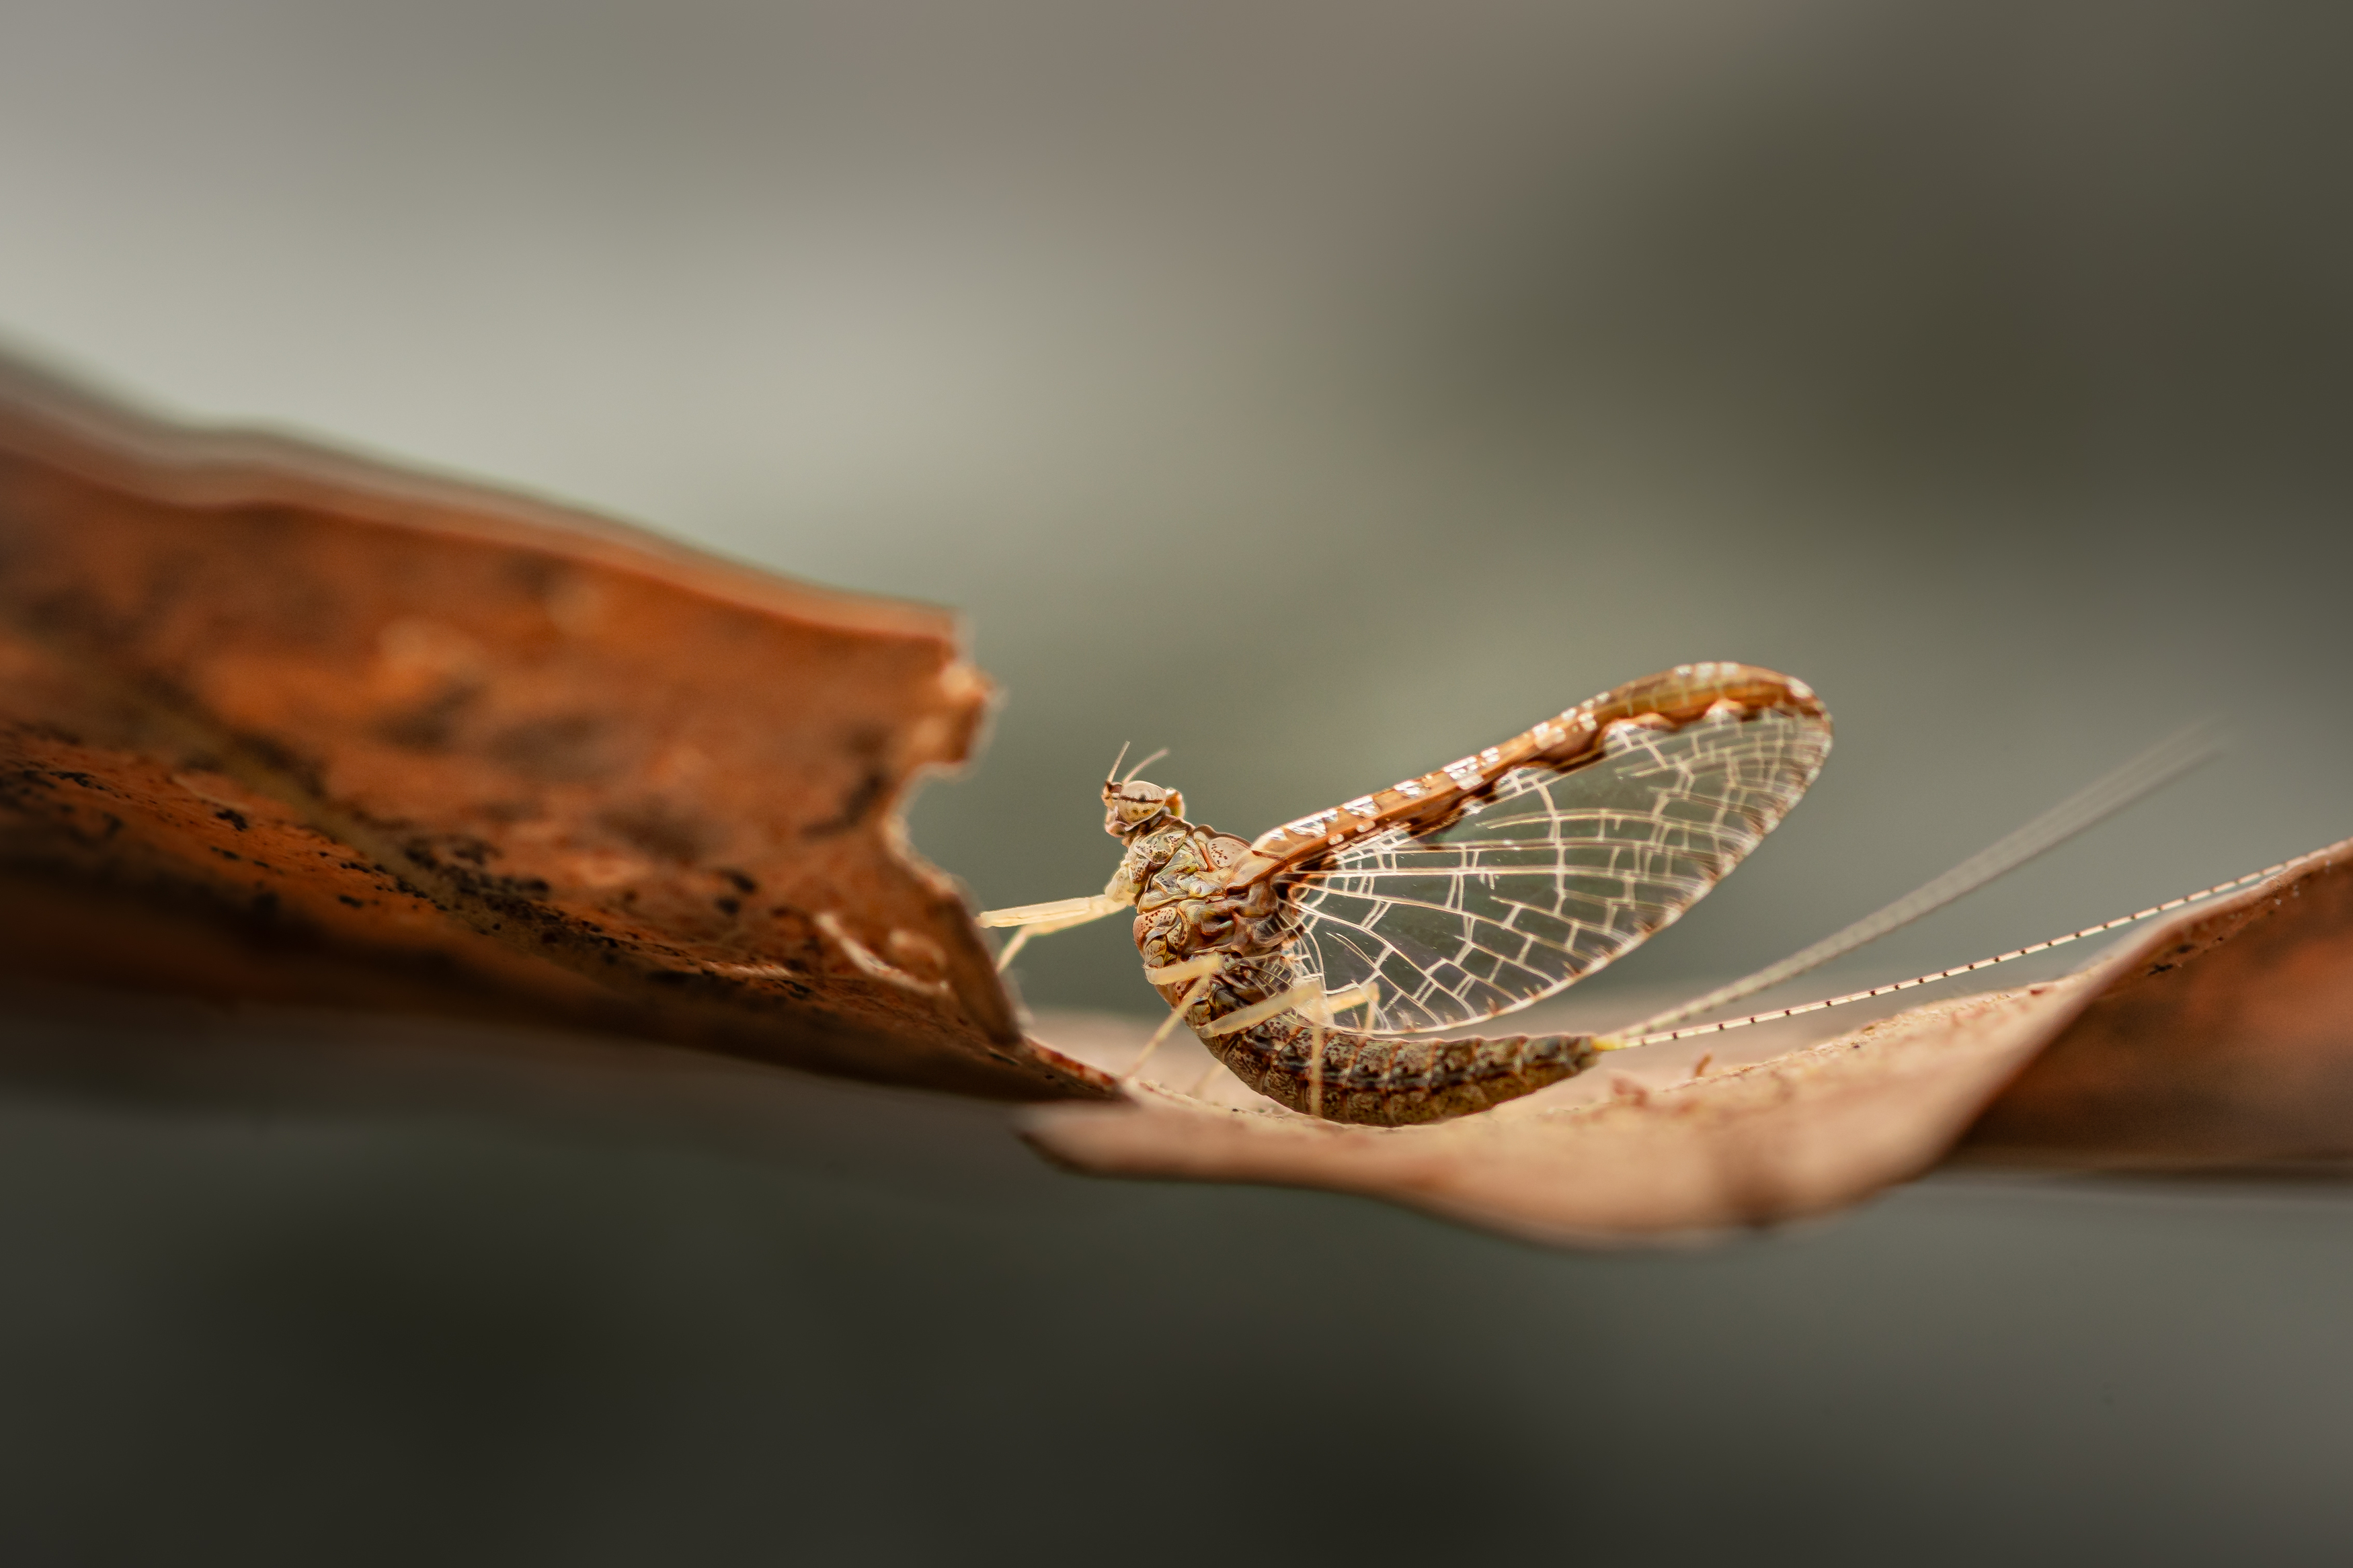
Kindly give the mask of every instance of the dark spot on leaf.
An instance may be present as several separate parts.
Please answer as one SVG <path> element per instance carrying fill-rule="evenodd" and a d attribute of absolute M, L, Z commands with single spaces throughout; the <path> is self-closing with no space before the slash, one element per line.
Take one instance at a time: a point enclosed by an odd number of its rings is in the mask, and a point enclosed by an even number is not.
<path fill-rule="evenodd" d="M 738 914 L 741 909 L 741 900 L 733 897 L 722 896 L 714 900 L 714 904 L 721 911 L 731 916 Z"/>
<path fill-rule="evenodd" d="M 251 758 L 268 767 L 285 775 L 306 793 L 319 795 L 326 793 L 319 770 L 278 741 L 264 735 L 243 734 L 238 737 L 239 743 Z"/>
<path fill-rule="evenodd" d="M 348 894 L 339 894 L 337 900 L 352 908 L 357 909 L 364 907 L 362 900 Z"/>
<path fill-rule="evenodd" d="M 738 869 L 727 868 L 720 868 L 717 872 L 734 886 L 739 892 L 748 894 L 757 892 L 759 886 L 757 880 L 749 875 Z"/>
<path fill-rule="evenodd" d="M 533 598 L 541 597 L 567 571 L 565 564 L 536 552 L 510 555 L 502 564 L 502 572 L 517 588 Z"/>
<path fill-rule="evenodd" d="M 217 819 L 228 822 L 237 832 L 246 832 L 249 826 L 248 822 L 243 814 L 232 808 L 223 808 L 215 814 Z"/>
<path fill-rule="evenodd" d="M 889 778 L 879 770 L 870 769 L 844 795 L 834 816 L 802 828 L 802 837 L 814 838 L 831 836 L 855 828 L 884 797 L 889 788 Z"/>
<path fill-rule="evenodd" d="M 607 812 L 600 819 L 604 826 L 634 846 L 649 853 L 680 864 L 691 864 L 703 854 L 707 835 L 702 824 L 657 799 Z"/>
<path fill-rule="evenodd" d="M 592 714 L 561 714 L 527 721 L 499 732 L 489 740 L 485 750 L 497 762 L 532 778 L 553 782 L 580 782 L 600 777 L 613 770 L 603 745 L 605 721 Z"/>
<path fill-rule="evenodd" d="M 470 682 L 451 684 L 410 709 L 392 714 L 380 721 L 375 728 L 378 737 L 393 744 L 420 752 L 438 752 L 448 750 L 456 726 L 465 710 L 480 698 L 480 687 Z"/>

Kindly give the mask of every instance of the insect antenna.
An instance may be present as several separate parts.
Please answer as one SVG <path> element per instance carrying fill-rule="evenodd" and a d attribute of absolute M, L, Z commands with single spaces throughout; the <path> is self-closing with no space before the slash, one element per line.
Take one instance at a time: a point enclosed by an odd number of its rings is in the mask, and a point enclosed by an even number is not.
<path fill-rule="evenodd" d="M 1105 782 L 1108 786 L 1116 783 L 1120 765 L 1124 761 L 1132 742 L 1124 742 L 1123 745 L 1107 773 Z"/>
<path fill-rule="evenodd" d="M 1597 1042 L 1598 1048 L 1611 1050 L 1655 1044 L 1735 1029 L 1848 1005 L 1951 978 L 2032 955 L 2155 917 L 2274 877 L 2315 858 L 2307 854 L 2136 912 L 1972 963 L 1835 997 L 1801 1004 L 1733 1019 L 1650 1033 L 1638 1033 L 1646 1024 Z"/>
<path fill-rule="evenodd" d="M 1877 911 L 1773 964 L 1633 1026 L 1614 1037 L 1629 1044 L 1676 1037 L 1658 1033 L 1773 986 L 1852 952 L 1975 890 L 2117 812 L 2213 756 L 2220 747 L 2211 725 L 2202 721 L 2180 731 L 1980 852 Z M 2136 916 L 1988 962 L 2005 961 L 2143 917 Z"/>
<path fill-rule="evenodd" d="M 1169 754 L 1168 749 L 1164 747 L 1155 751 L 1143 759 L 1129 771 L 1119 782 L 1124 784 L 1134 780 L 1141 773 L 1144 768 Z"/>

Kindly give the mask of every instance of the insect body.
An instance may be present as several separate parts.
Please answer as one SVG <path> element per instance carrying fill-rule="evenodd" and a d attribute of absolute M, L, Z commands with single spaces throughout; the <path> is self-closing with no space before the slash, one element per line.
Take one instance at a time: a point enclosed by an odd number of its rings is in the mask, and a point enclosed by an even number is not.
<path fill-rule="evenodd" d="M 1245 841 L 1186 819 L 1180 793 L 1133 778 L 1104 783 L 1105 829 L 1127 847 L 1118 870 L 1101 896 L 989 913 L 984 924 L 1024 927 L 1007 956 L 1030 935 L 1130 909 L 1146 977 L 1208 1048 L 1249 1085 L 1292 1108 L 1331 1120 L 1388 1126 L 1436 1121 L 1480 1110 L 1585 1070 L 1600 1053 L 1593 1037 L 1430 1037 L 1528 1005 L 1596 971 L 1682 915 L 1775 826 L 1816 775 L 1831 743 L 1830 718 L 1804 683 L 1755 667 L 1712 662 L 1682 667 L 1594 698 L 1497 746 Z"/>
<path fill-rule="evenodd" d="M 1597 1058 L 1590 1038 L 1575 1036 L 1464 1040 L 1429 1040 L 1373 1036 L 1330 1026 L 1333 1016 L 1353 1008 L 1325 993 L 1296 955 L 1302 920 L 1271 879 L 1234 890 L 1226 880 L 1249 850 L 1242 841 L 1173 816 L 1142 833 L 1120 834 L 1121 816 L 1148 804 L 1155 786 L 1130 783 L 1108 799 L 1107 827 L 1130 842 L 1110 897 L 1134 896 L 1136 944 L 1156 989 L 1219 1058 L 1249 1086 L 1291 1107 L 1337 1121 L 1392 1124 L 1433 1121 L 1481 1110 L 1579 1072 Z"/>

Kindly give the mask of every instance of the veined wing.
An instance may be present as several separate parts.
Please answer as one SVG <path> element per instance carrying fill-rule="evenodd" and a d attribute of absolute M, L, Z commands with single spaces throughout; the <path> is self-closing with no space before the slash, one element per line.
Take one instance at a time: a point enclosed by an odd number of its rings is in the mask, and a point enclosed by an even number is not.
<path fill-rule="evenodd" d="M 1528 1005 L 1599 968 L 1680 917 L 1774 827 L 1816 776 L 1831 743 L 1830 719 L 1803 684 L 1748 666 L 1690 665 L 1596 698 L 1503 746 L 1262 837 L 1234 877 L 1240 886 L 1254 860 L 1282 857 L 1272 874 L 1300 916 L 1293 957 L 1333 994 L 1372 983 L 1372 1011 L 1349 1014 L 1349 1026 L 1408 1033 L 1455 1027 Z"/>

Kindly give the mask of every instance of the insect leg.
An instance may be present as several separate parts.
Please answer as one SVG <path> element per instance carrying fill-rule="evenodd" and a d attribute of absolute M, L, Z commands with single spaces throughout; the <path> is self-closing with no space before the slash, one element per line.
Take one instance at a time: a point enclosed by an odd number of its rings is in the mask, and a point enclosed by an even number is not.
<path fill-rule="evenodd" d="M 1311 1102 L 1320 1103 L 1324 1053 L 1329 1042 L 1325 1031 L 1337 1021 L 1337 1015 L 1376 1003 L 1379 994 L 1377 982 L 1369 981 L 1338 993 L 1320 993 L 1320 982 L 1315 994 L 1308 993 L 1305 983 L 1285 995 L 1293 999 L 1316 1033 L 1310 1071 L 1312 1083 Z M 1213 1054 L 1210 1065 L 1187 1092 L 1192 1099 L 1202 1099 L 1220 1070 L 1230 1072 L 1230 1067 Z"/>
<path fill-rule="evenodd" d="M 1311 1049 L 1308 1115 L 1318 1119 L 1322 1118 L 1324 1053 L 1326 1041 L 1326 1026 L 1320 1016 L 1311 1022 Z"/>
<path fill-rule="evenodd" d="M 985 911 L 976 916 L 976 923 L 987 928 L 1018 927 L 1033 928 L 1042 933 L 1061 930 L 1115 914 L 1133 906 L 1131 901 L 1106 894 L 1102 894 Z"/>
<path fill-rule="evenodd" d="M 1223 967 L 1223 959 L 1219 954 L 1208 953 L 1169 969 L 1183 971 L 1181 975 L 1169 973 L 1168 969 L 1152 972 L 1166 975 L 1171 982 L 1179 978 L 1190 978 L 1192 983 L 1123 1076 L 1123 1082 L 1133 1080 L 1191 1005 L 1203 995 Z"/>
<path fill-rule="evenodd" d="M 1379 982 L 1371 979 L 1336 993 L 1326 993 L 1321 976 L 1310 975 L 1274 995 L 1219 1017 L 1203 1026 L 1205 1036 L 1226 1036 L 1252 1028 L 1284 1013 L 1295 1013 L 1308 1023 L 1313 1032 L 1308 1068 L 1311 1113 L 1321 1117 L 1323 1063 L 1326 1035 L 1337 1014 L 1376 1005 L 1379 994 Z"/>
<path fill-rule="evenodd" d="M 1377 980 L 1368 980 L 1337 993 L 1324 993 L 1316 1003 L 1302 1009 L 1310 1017 L 1312 1051 L 1309 1079 L 1309 1115 L 1319 1119 L 1323 1117 L 1323 1090 L 1327 1029 L 1338 1014 L 1364 1007 L 1369 1011 L 1377 1003 L 1380 989 Z"/>
<path fill-rule="evenodd" d="M 1187 1092 L 1190 1098 L 1198 1100 L 1205 1099 L 1208 1090 L 1220 1070 L 1227 1070 L 1225 1064 L 1213 1054 L 1209 1067 Z"/>
<path fill-rule="evenodd" d="M 1105 893 L 1079 898 L 984 911 L 976 916 L 976 923 L 985 928 L 1017 927 L 1020 929 L 997 959 L 997 968 L 1002 971 L 1033 935 L 1049 934 L 1122 912 L 1132 907 L 1131 902 Z"/>
<path fill-rule="evenodd" d="M 1008 968 L 1017 954 L 1035 932 L 1035 928 L 1024 927 L 1018 931 L 1000 953 L 995 967 L 1000 972 Z"/>

